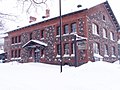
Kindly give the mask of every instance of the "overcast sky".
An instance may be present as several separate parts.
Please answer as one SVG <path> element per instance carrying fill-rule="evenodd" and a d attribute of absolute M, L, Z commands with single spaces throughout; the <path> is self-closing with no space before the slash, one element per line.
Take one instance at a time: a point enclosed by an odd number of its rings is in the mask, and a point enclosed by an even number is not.
<path fill-rule="evenodd" d="M 14 14 L 20 17 L 19 20 L 20 22 L 17 21 L 16 23 L 18 24 L 18 22 L 20 26 L 24 25 L 28 23 L 28 17 L 31 15 L 37 17 L 37 20 L 40 21 L 45 19 L 42 19 L 42 16 L 46 14 L 45 13 L 46 5 L 41 5 L 41 7 L 39 7 L 38 12 L 36 12 L 32 11 L 31 13 L 26 15 L 26 13 L 22 12 L 22 11 L 19 6 L 19 9 L 17 9 L 15 0 L 2 0 L 2 3 L 0 3 L 0 11 Z M 79 10 L 92 7 L 98 4 L 105 2 L 107 0 L 61 0 L 62 2 L 62 14 L 68 13 Z M 46 7 L 50 9 L 50 16 L 49 18 L 55 17 L 59 15 L 59 0 L 48 0 L 47 3 L 48 7 Z M 108 2 L 110 5 L 119 23 L 120 23 L 120 10 L 118 4 L 119 6 L 118 0 L 108 0 Z M 82 6 L 83 7 L 77 8 L 77 6 L 78 4 L 81 4 Z M 15 24 L 13 24 L 13 26 L 11 25 L 11 21 L 10 24 L 11 27 L 14 27 Z"/>

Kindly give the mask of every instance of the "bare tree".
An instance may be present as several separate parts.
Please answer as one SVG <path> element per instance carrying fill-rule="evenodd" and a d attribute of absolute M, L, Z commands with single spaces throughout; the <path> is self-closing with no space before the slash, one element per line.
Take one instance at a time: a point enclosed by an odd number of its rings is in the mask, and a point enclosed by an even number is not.
<path fill-rule="evenodd" d="M 47 0 L 16 0 L 17 4 L 17 8 L 18 6 L 21 10 L 22 8 L 22 12 L 25 12 L 29 14 L 31 11 L 32 13 L 33 8 L 37 13 L 37 10 L 40 6 L 42 9 L 43 5 L 44 5 L 46 9 L 48 8 L 47 4 Z M 17 16 L 9 14 L 10 13 L 2 13 L 0 10 L 0 30 L 5 30 L 6 28 L 5 29 L 5 24 L 6 22 L 5 23 L 6 20 L 15 21 L 17 18 Z M 1 3 L 2 0 L 0 0 Z"/>
<path fill-rule="evenodd" d="M 47 3 L 46 5 L 47 0 L 18 0 L 18 4 L 21 8 L 22 7 L 22 11 L 24 11 L 24 10 L 28 13 L 32 10 L 30 9 L 35 9 L 37 12 L 37 8 L 42 6 L 43 5 L 47 6 L 45 7 L 48 8 Z M 22 6 L 20 6 L 21 4 Z"/>
<path fill-rule="evenodd" d="M 17 18 L 17 16 L 10 14 L 0 12 L 0 32 L 2 30 L 6 30 L 8 28 L 4 25 L 6 24 L 6 20 L 9 21 L 7 20 L 12 21 L 14 22 Z"/>

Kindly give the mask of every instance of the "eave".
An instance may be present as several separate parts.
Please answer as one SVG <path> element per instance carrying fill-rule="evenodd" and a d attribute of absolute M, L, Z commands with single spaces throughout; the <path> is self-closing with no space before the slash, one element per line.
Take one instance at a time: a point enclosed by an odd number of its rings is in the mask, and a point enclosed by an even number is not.
<path fill-rule="evenodd" d="M 107 1 L 103 3 L 105 6 L 113 21 L 113 22 L 115 25 L 117 29 L 118 32 L 120 29 L 119 23 L 118 22 L 110 6 L 108 2 L 109 1 Z"/>

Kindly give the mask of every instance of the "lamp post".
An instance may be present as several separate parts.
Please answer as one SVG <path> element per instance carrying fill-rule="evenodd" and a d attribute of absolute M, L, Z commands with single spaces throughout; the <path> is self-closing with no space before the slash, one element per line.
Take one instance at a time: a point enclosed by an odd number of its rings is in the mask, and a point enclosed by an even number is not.
<path fill-rule="evenodd" d="M 60 72 L 62 72 L 62 62 L 63 64 L 62 55 L 62 22 L 61 9 L 61 0 L 59 0 L 59 13 L 60 25 Z"/>

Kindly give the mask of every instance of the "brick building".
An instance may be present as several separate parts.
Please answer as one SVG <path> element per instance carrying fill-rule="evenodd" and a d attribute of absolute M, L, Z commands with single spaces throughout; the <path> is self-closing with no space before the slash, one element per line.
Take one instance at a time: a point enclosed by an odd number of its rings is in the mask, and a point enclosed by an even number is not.
<path fill-rule="evenodd" d="M 115 62 L 118 58 L 118 53 L 117 36 L 117 32 L 119 25 L 114 15 L 108 2 L 107 1 L 100 4 L 90 8 L 81 10 L 66 14 L 62 16 L 62 58 L 63 64 L 74 65 L 80 65 L 89 61 L 89 60 L 93 61 L 102 60 L 110 62 Z M 7 37 L 5 37 L 5 52 L 7 52 L 7 60 L 10 61 L 16 60 L 22 62 L 39 62 L 53 64 L 60 64 L 60 21 L 59 17 L 56 17 L 51 19 L 36 23 L 23 27 L 14 30 L 9 32 Z"/>

